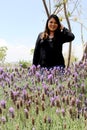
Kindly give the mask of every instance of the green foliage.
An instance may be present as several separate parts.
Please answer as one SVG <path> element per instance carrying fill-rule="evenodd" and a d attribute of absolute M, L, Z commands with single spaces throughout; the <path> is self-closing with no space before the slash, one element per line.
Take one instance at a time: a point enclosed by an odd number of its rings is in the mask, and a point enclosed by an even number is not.
<path fill-rule="evenodd" d="M 4 47 L 0 47 L 0 61 L 2 64 L 5 60 L 7 54 L 6 53 L 8 49 L 6 48 L 8 47 L 2 46 Z"/>
<path fill-rule="evenodd" d="M 70 65 L 73 63 L 78 61 L 78 59 L 75 55 L 74 57 L 74 53 L 72 53 L 70 61 Z M 68 59 L 67 54 L 64 54 L 65 62 L 66 66 L 68 62 Z"/>
<path fill-rule="evenodd" d="M 34 51 L 34 48 L 30 50 L 30 54 L 32 55 Z"/>
<path fill-rule="evenodd" d="M 68 11 L 68 17 L 72 16 L 71 15 L 70 11 Z"/>
<path fill-rule="evenodd" d="M 56 5 L 55 6 L 56 8 L 60 8 L 63 3 L 61 2 L 60 2 Z"/>
<path fill-rule="evenodd" d="M 83 61 L 85 62 L 80 61 L 80 62 L 70 66 L 70 68 L 65 68 L 65 73 L 61 73 L 61 69 L 60 71 L 59 68 L 50 69 L 48 72 L 46 68 L 42 68 L 33 66 L 27 69 L 25 69 L 19 66 L 9 67 L 10 66 L 4 67 L 0 67 L 0 130 L 87 130 L 87 62 Z M 25 63 L 25 61 L 21 61 L 21 63 Z"/>
<path fill-rule="evenodd" d="M 31 66 L 31 62 L 26 61 L 22 60 L 23 61 L 19 61 L 19 64 L 24 68 L 29 68 L 27 67 Z"/>

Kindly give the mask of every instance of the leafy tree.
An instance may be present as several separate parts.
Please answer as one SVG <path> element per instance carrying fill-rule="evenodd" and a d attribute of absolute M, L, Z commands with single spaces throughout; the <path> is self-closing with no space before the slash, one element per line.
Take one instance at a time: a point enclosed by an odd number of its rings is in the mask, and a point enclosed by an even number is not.
<path fill-rule="evenodd" d="M 4 47 L 0 47 L 0 62 L 3 63 L 4 63 L 5 59 L 7 54 L 6 53 L 8 49 L 6 48 L 8 47 L 2 46 Z"/>
<path fill-rule="evenodd" d="M 34 52 L 34 48 L 33 47 L 30 51 L 31 56 Z"/>
<path fill-rule="evenodd" d="M 21 60 L 20 62 L 19 60 L 19 65 L 24 68 L 27 68 L 31 66 L 31 62 L 29 61 Z"/>

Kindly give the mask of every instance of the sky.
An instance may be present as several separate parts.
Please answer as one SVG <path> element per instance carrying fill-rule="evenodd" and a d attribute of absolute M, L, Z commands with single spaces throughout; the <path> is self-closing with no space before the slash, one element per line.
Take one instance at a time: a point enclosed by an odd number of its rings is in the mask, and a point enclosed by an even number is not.
<path fill-rule="evenodd" d="M 46 19 L 47 21 L 47 16 L 43 5 L 42 0 L 36 0 L 38 1 L 32 0 L 0 0 L 0 47 L 2 46 L 6 46 L 8 49 L 6 59 L 7 62 L 16 62 L 21 60 L 25 60 L 29 61 L 33 58 L 32 57 L 30 54 L 30 51 L 33 47 L 34 49 L 35 44 L 38 34 L 44 30 Z M 82 55 L 82 45 L 80 39 L 80 25 L 79 25 L 75 23 L 73 24 L 72 22 L 72 30 L 75 35 L 75 39 L 73 42 L 74 53 L 75 53 L 77 57 L 81 57 Z M 86 12 L 87 6 L 86 8 L 87 2 L 87 1 L 83 0 L 81 0 L 81 8 L 83 8 L 82 13 L 83 14 L 79 20 L 80 22 L 83 21 L 84 21 L 86 28 L 87 26 L 87 19 Z M 84 30 L 84 40 L 86 43 L 87 39 L 87 30 Z M 64 45 L 64 50 L 67 50 L 68 46 L 68 44 L 66 45 Z M 65 24 L 63 20 L 63 24 Z"/>

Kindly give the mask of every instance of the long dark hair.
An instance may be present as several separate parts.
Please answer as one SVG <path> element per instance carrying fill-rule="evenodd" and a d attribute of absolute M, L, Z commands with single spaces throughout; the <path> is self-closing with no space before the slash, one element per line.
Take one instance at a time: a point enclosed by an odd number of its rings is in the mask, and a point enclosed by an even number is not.
<path fill-rule="evenodd" d="M 47 20 L 46 24 L 45 29 L 41 36 L 41 39 L 46 39 L 48 36 L 50 32 L 48 27 L 48 23 L 51 18 L 54 18 L 56 22 L 58 25 L 57 31 L 56 29 L 54 36 L 55 34 L 55 36 L 60 32 L 61 28 L 60 30 L 61 26 L 61 24 L 59 19 L 57 15 L 53 14 L 52 15 L 51 14 Z"/>
<path fill-rule="evenodd" d="M 54 18 L 57 24 L 58 24 L 58 28 L 57 28 L 56 32 L 60 30 L 61 24 L 59 19 L 57 15 L 53 14 L 51 15 L 50 15 L 46 23 L 45 30 L 46 33 L 49 34 L 48 23 L 51 18 Z"/>

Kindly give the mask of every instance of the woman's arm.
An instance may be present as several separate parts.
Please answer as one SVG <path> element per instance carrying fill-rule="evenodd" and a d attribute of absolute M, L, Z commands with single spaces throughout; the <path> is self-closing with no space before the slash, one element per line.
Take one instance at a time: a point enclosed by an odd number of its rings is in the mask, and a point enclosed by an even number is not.
<path fill-rule="evenodd" d="M 61 26 L 61 30 L 63 43 L 68 42 L 69 42 L 73 41 L 75 37 L 73 33 L 71 32 L 66 28 L 62 25 Z"/>

